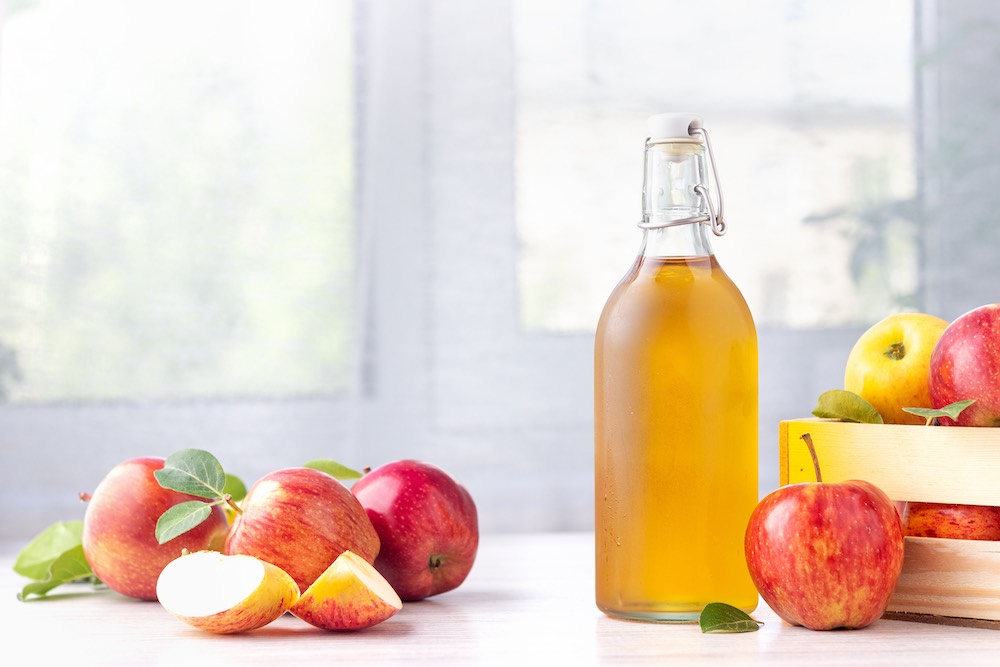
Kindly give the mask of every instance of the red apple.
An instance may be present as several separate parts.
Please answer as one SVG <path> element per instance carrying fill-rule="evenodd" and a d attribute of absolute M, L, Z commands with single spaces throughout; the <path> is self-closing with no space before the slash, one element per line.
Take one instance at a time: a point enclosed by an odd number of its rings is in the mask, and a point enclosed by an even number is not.
<path fill-rule="evenodd" d="M 961 412 L 956 421 L 946 417 L 939 418 L 941 425 L 978 426 L 1000 426 L 1000 302 L 979 307 L 964 314 L 950 323 L 937 343 L 931 356 L 929 384 L 932 407 L 940 408 L 958 401 L 973 399 L 974 403 Z"/>
<path fill-rule="evenodd" d="M 386 464 L 368 473 L 353 485 L 352 491 L 366 511 L 380 537 L 382 547 L 374 565 L 404 601 L 415 601 L 454 589 L 464 581 L 472 568 L 476 556 L 479 538 L 476 506 L 467 490 L 441 469 L 427 463 L 411 460 L 401 460 Z"/>
<path fill-rule="evenodd" d="M 745 552 L 750 575 L 762 597 L 777 615 L 789 623 L 817 630 L 864 627 L 879 618 L 884 612 L 902 570 L 904 543 L 901 520 L 893 502 L 877 487 L 866 481 L 854 480 L 835 483 L 822 483 L 817 464 L 817 482 L 787 485 L 768 494 L 752 512 L 745 535 Z"/>
<path fill-rule="evenodd" d="M 904 534 L 910 536 L 977 540 L 1000 541 L 1000 507 L 916 502 L 908 502 L 906 510 L 906 520 L 904 526 Z"/>
<path fill-rule="evenodd" d="M 267 474 L 255 482 L 240 505 L 241 511 L 234 519 L 225 543 L 225 553 L 250 555 L 280 567 L 293 578 L 301 591 L 305 591 L 344 551 L 352 551 L 371 563 L 379 552 L 379 538 L 363 508 L 347 487 L 327 473 L 310 468 L 287 468 Z"/>
<path fill-rule="evenodd" d="M 95 575 L 111 589 L 130 597 L 147 600 L 156 600 L 156 582 L 163 568 L 184 551 L 220 550 L 229 527 L 222 507 L 214 507 L 208 519 L 193 529 L 161 545 L 155 537 L 156 523 L 162 513 L 177 503 L 200 499 L 161 487 L 154 476 L 154 472 L 164 467 L 165 459 L 156 456 L 126 460 L 109 471 L 90 496 L 84 515 L 82 541 L 83 552 Z"/>

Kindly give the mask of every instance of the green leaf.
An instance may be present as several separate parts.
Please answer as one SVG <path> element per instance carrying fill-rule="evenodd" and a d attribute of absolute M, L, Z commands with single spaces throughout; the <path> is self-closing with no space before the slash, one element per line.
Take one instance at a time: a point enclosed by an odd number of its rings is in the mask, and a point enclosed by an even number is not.
<path fill-rule="evenodd" d="M 884 423 L 882 416 L 872 404 L 856 393 L 839 389 L 833 389 L 822 393 L 819 397 L 816 406 L 812 412 L 814 416 L 821 418 L 828 418 L 851 422 L 877 424 Z"/>
<path fill-rule="evenodd" d="M 303 467 L 316 469 L 325 472 L 330 475 L 339 480 L 348 480 L 359 479 L 362 477 L 362 473 L 347 467 L 337 462 L 327 459 L 316 459 L 306 463 Z"/>
<path fill-rule="evenodd" d="M 183 449 L 167 457 L 163 468 L 153 472 L 161 487 L 203 498 L 218 499 L 223 498 L 226 481 L 226 476 L 220 463 L 213 455 L 206 451 L 197 449 Z"/>
<path fill-rule="evenodd" d="M 207 519 L 211 513 L 212 504 L 199 501 L 187 501 L 175 505 L 164 512 L 157 521 L 155 529 L 155 535 L 159 544 L 163 544 L 197 526 Z"/>
<path fill-rule="evenodd" d="M 63 553 L 81 544 L 83 523 L 79 521 L 66 521 L 53 524 L 40 533 L 25 546 L 18 555 L 13 567 L 15 572 L 25 577 L 38 581 L 46 580 L 49 576 L 51 566 Z"/>
<path fill-rule="evenodd" d="M 956 420 L 961 412 L 975 402 L 974 398 L 952 403 L 938 409 L 928 408 L 911 408 L 905 407 L 901 410 L 919 416 L 924 417 L 928 426 L 935 418 L 946 417 Z"/>
<path fill-rule="evenodd" d="M 741 610 L 728 604 L 715 602 L 707 604 L 699 617 L 699 623 L 703 633 L 740 633 L 757 631 L 763 623 L 757 621 Z"/>
<path fill-rule="evenodd" d="M 67 550 L 52 562 L 47 575 L 44 580 L 28 583 L 17 596 L 19 600 L 24 601 L 30 596 L 45 596 L 48 592 L 61 585 L 68 583 L 93 577 L 93 573 L 86 559 L 81 544 Z"/>
<path fill-rule="evenodd" d="M 245 498 L 247 492 L 247 488 L 243 481 L 237 476 L 226 473 L 225 480 L 225 484 L 223 490 L 224 494 L 228 494 L 235 503 Z"/>

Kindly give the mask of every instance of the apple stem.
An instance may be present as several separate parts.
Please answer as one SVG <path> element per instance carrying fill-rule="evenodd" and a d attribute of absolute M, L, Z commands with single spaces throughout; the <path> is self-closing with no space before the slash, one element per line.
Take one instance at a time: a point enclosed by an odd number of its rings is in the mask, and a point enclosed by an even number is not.
<path fill-rule="evenodd" d="M 822 483 L 822 478 L 818 459 L 813 442 L 809 433 L 803 433 L 801 439 L 805 441 L 813 463 L 817 483 Z"/>
<path fill-rule="evenodd" d="M 231 494 L 224 494 L 223 499 L 236 513 L 241 515 L 243 513 L 241 508 L 239 506 L 233 499 Z"/>

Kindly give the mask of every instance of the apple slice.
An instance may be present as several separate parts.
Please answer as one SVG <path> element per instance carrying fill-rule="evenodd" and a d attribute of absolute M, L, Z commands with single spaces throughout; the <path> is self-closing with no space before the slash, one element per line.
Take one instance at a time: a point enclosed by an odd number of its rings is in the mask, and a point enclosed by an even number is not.
<path fill-rule="evenodd" d="M 307 623 L 326 630 L 341 631 L 361 630 L 378 624 L 392 616 L 401 609 L 402 603 L 396 592 L 380 573 L 367 561 L 351 551 L 344 551 L 301 596 L 291 609 L 291 613 Z"/>
<path fill-rule="evenodd" d="M 167 564 L 157 580 L 157 597 L 162 606 L 177 618 L 199 629 L 213 633 L 228 634 L 254 630 L 273 621 L 289 610 L 299 597 L 299 589 L 294 580 L 279 567 L 248 555 L 227 555 L 211 551 L 200 551 L 183 555 Z"/>

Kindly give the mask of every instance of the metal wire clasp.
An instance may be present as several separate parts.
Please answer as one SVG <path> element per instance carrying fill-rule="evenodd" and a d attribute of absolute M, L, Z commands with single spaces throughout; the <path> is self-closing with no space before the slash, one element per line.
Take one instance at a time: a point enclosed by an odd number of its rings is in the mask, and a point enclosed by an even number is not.
<path fill-rule="evenodd" d="M 719 174 L 714 156 L 714 152 L 711 145 L 708 132 L 698 121 L 694 121 L 689 128 L 689 134 L 703 136 L 714 182 L 716 195 L 718 201 L 717 206 L 714 206 L 708 189 L 702 184 L 694 185 L 694 190 L 705 199 L 709 210 L 709 217 L 713 233 L 717 236 L 723 236 L 727 230 L 727 224 L 724 218 L 724 202 Z"/>
<path fill-rule="evenodd" d="M 716 236 L 722 236 L 726 233 L 728 226 L 724 218 L 724 203 L 719 175 L 708 133 L 697 119 L 690 124 L 688 131 L 690 136 L 699 136 L 704 140 L 718 204 L 713 203 L 710 190 L 703 184 L 698 184 L 693 187 L 694 192 L 705 199 L 709 214 L 674 220 L 653 222 L 642 221 L 638 223 L 639 227 L 645 229 L 655 229 L 696 223 L 701 224 L 706 223 L 710 225 L 713 232 Z"/>

